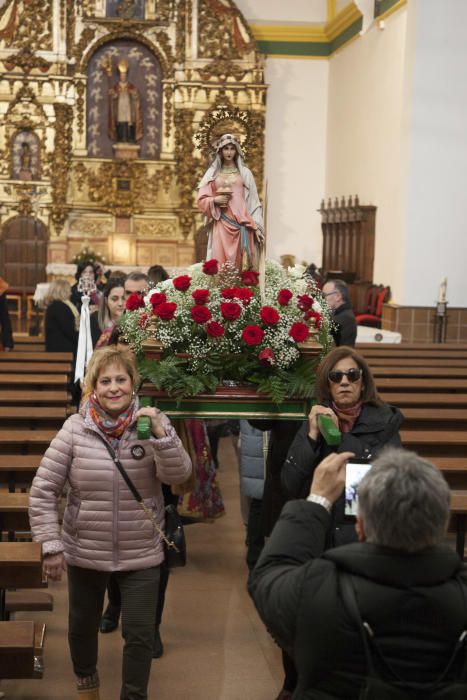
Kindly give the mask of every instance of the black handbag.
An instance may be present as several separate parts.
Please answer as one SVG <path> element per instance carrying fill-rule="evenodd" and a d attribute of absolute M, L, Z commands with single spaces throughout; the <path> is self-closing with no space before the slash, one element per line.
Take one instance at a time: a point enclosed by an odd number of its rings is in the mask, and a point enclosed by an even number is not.
<path fill-rule="evenodd" d="M 164 542 L 165 556 L 166 562 L 169 568 L 182 567 L 186 565 L 186 541 L 182 521 L 174 505 L 171 504 L 165 507 L 165 533 L 159 526 L 153 515 L 152 511 L 145 505 L 142 497 L 138 491 L 112 448 L 107 441 L 104 441 L 108 452 L 136 501 L 140 504 L 148 518 L 151 522 L 155 531 L 160 535 Z"/>

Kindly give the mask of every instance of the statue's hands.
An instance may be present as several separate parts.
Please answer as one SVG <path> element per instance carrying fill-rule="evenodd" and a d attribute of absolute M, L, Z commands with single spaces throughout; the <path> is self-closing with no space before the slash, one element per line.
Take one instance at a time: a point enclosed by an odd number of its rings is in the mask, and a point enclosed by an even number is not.
<path fill-rule="evenodd" d="M 219 205 L 222 206 L 227 206 L 230 198 L 230 196 L 226 194 L 221 194 L 223 195 L 216 195 L 214 198 L 214 202 Z"/>
<path fill-rule="evenodd" d="M 265 240 L 265 236 L 263 232 L 258 228 L 254 230 L 254 232 L 257 242 L 262 244 Z"/>

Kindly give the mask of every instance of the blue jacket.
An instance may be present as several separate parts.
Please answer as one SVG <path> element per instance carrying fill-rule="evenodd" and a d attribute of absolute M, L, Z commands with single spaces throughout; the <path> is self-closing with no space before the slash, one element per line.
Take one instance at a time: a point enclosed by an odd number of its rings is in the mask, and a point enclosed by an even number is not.
<path fill-rule="evenodd" d="M 247 420 L 240 420 L 240 478 L 241 482 L 240 486 L 242 494 L 248 497 L 258 499 L 262 499 L 264 486 L 265 462 L 267 451 L 267 443 L 269 434 L 252 427 Z"/>

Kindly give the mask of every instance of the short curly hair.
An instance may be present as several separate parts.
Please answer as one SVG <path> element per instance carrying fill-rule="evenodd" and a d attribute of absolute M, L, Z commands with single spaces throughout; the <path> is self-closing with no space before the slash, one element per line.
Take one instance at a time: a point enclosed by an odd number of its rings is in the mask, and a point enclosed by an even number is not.
<path fill-rule="evenodd" d="M 87 398 L 95 389 L 100 373 L 113 364 L 121 365 L 131 378 L 132 384 L 135 391 L 137 390 L 140 384 L 140 378 L 137 370 L 133 353 L 128 349 L 113 345 L 100 348 L 94 352 L 88 365 L 84 379 L 83 390 L 83 398 Z"/>

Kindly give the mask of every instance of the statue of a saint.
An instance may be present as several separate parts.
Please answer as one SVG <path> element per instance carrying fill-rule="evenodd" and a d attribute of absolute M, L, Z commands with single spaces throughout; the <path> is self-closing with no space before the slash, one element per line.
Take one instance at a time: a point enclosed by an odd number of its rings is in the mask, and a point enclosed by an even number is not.
<path fill-rule="evenodd" d="M 32 162 L 32 156 L 30 147 L 27 142 L 21 142 L 21 150 L 19 156 L 19 162 L 20 166 L 19 173 L 19 178 L 22 180 L 32 180 L 32 172 L 31 168 Z"/>
<path fill-rule="evenodd" d="M 108 128 L 109 136 L 113 142 L 130 143 L 134 143 L 143 139 L 143 126 L 140 95 L 136 87 L 127 80 L 128 72 L 128 62 L 125 58 L 118 62 L 118 68 L 120 76 L 119 81 L 109 91 L 109 119 Z"/>
<path fill-rule="evenodd" d="M 213 161 L 200 182 L 197 203 L 202 212 L 206 215 L 210 228 L 207 254 L 206 258 L 215 258 L 222 263 L 229 261 L 239 269 L 258 269 L 259 248 L 264 242 L 264 230 L 262 209 L 253 175 L 244 163 L 242 150 L 239 141 L 231 134 L 223 134 L 218 140 L 215 147 L 216 153 Z"/>

